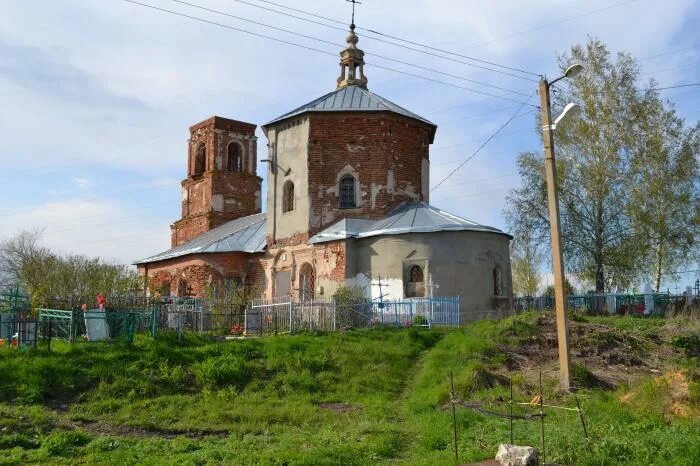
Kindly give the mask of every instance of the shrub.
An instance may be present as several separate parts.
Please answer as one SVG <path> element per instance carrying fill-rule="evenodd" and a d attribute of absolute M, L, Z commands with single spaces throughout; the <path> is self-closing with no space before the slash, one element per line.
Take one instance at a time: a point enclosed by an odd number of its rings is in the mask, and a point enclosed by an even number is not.
<path fill-rule="evenodd" d="M 77 452 L 77 448 L 85 445 L 90 442 L 91 438 L 86 433 L 78 431 L 60 431 L 48 436 L 43 443 L 43 447 L 49 454 L 59 456 L 69 457 L 76 456 Z"/>
<path fill-rule="evenodd" d="M 203 387 L 210 388 L 223 387 L 229 385 L 233 385 L 239 388 L 244 387 L 250 380 L 253 375 L 254 371 L 250 363 L 241 357 L 231 354 L 225 354 L 219 357 L 211 357 L 195 365 L 193 370 L 197 380 Z"/>

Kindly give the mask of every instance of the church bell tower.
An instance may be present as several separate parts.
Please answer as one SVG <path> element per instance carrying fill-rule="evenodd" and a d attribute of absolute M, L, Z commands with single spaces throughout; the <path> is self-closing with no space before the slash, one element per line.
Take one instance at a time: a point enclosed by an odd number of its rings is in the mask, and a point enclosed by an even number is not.
<path fill-rule="evenodd" d="M 188 167 L 187 178 L 182 181 L 182 218 L 171 225 L 171 247 L 178 246 L 226 222 L 261 212 L 261 178 L 257 176 L 257 139 L 255 135 L 256 125 L 215 116 L 191 126 L 188 144 Z"/>

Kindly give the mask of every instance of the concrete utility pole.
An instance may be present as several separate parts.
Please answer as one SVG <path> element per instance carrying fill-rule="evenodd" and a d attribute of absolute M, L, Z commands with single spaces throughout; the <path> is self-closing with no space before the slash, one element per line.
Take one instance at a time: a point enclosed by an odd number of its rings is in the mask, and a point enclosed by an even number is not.
<path fill-rule="evenodd" d="M 545 168 L 551 236 L 551 246 L 553 261 L 555 307 L 557 330 L 560 370 L 560 381 L 562 389 L 569 390 L 570 386 L 568 337 L 565 307 L 566 300 L 564 282 L 564 268 L 560 224 L 558 192 L 554 146 L 554 133 L 551 120 L 550 95 L 549 82 L 543 78 L 540 82 L 539 89 L 541 105 L 541 114 L 545 160 Z"/>
<path fill-rule="evenodd" d="M 560 382 L 562 389 L 570 390 L 569 351 L 566 314 L 565 303 L 566 305 L 564 265 L 561 237 L 557 179 L 554 143 L 554 132 L 557 123 L 563 119 L 567 113 L 578 108 L 573 104 L 568 104 L 553 124 L 551 114 L 550 91 L 551 84 L 542 76 L 539 86 L 539 90 L 541 105 L 541 118 L 543 135 L 548 202 L 551 238 L 551 245 L 553 260 L 555 309 L 560 369 Z M 574 77 L 584 68 L 580 65 L 573 65 L 567 69 L 565 75 L 552 81 L 552 83 L 567 77 Z"/>

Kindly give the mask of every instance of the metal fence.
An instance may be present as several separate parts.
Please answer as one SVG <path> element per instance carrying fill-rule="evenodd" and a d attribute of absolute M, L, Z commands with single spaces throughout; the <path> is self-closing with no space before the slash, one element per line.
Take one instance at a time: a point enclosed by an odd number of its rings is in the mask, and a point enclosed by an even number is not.
<path fill-rule="evenodd" d="M 294 302 L 290 297 L 270 299 L 255 299 L 245 312 L 244 330 L 246 334 L 291 333 L 302 331 L 333 331 L 351 328 L 362 328 L 382 326 L 460 326 L 459 297 L 439 297 L 410 299 L 397 301 L 365 301 L 349 303 L 343 303 L 332 300 L 315 300 Z"/>
<path fill-rule="evenodd" d="M 57 339 L 73 343 L 77 341 L 118 340 L 132 342 L 136 333 L 155 335 L 175 332 L 181 340 L 187 332 L 222 336 L 261 335 L 310 331 L 334 331 L 355 328 L 368 328 L 384 326 L 416 327 L 460 326 L 460 297 L 441 297 L 419 298 L 391 301 L 359 301 L 348 303 L 329 300 L 295 301 L 288 297 L 254 300 L 246 306 L 238 303 L 200 298 L 171 298 L 152 300 L 143 297 L 110 301 L 106 310 L 82 310 L 73 307 L 19 311 L 0 313 L 0 336 L 7 344 L 36 346 L 38 340 L 46 342 Z"/>
<path fill-rule="evenodd" d="M 678 296 L 664 293 L 628 294 L 613 293 L 599 294 L 590 293 L 585 295 L 575 295 L 567 296 L 566 309 L 572 311 L 573 310 L 606 314 L 637 315 L 652 315 L 663 316 L 671 308 L 677 309 L 687 304 L 687 296 Z M 513 302 L 516 313 L 531 310 L 541 311 L 554 309 L 554 298 L 550 296 L 542 296 L 538 297 L 516 297 Z"/>

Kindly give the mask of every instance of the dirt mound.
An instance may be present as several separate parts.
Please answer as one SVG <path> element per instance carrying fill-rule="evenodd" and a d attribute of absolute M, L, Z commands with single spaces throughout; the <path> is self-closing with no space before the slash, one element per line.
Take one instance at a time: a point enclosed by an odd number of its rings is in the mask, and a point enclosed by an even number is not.
<path fill-rule="evenodd" d="M 680 353 L 661 338 L 661 333 L 654 331 L 632 331 L 588 320 L 580 316 L 572 316 L 568 323 L 571 362 L 583 369 L 579 371 L 580 386 L 592 386 L 612 389 L 623 383 L 632 383 L 641 376 L 651 373 L 661 373 L 667 366 L 669 360 Z M 505 366 L 508 371 L 537 372 L 554 372 L 558 370 L 558 344 L 554 314 L 548 313 L 537 316 L 534 327 L 522 332 L 509 332 L 517 341 L 515 345 L 503 346 L 499 349 L 506 355 Z"/>
<path fill-rule="evenodd" d="M 692 400 L 690 387 L 691 383 L 690 376 L 687 372 L 675 370 L 667 372 L 660 376 L 654 378 L 650 385 L 635 387 L 623 395 L 619 398 L 622 403 L 635 405 L 646 404 L 653 406 L 664 415 L 671 414 L 675 416 L 687 418 L 692 416 L 697 409 Z"/>

